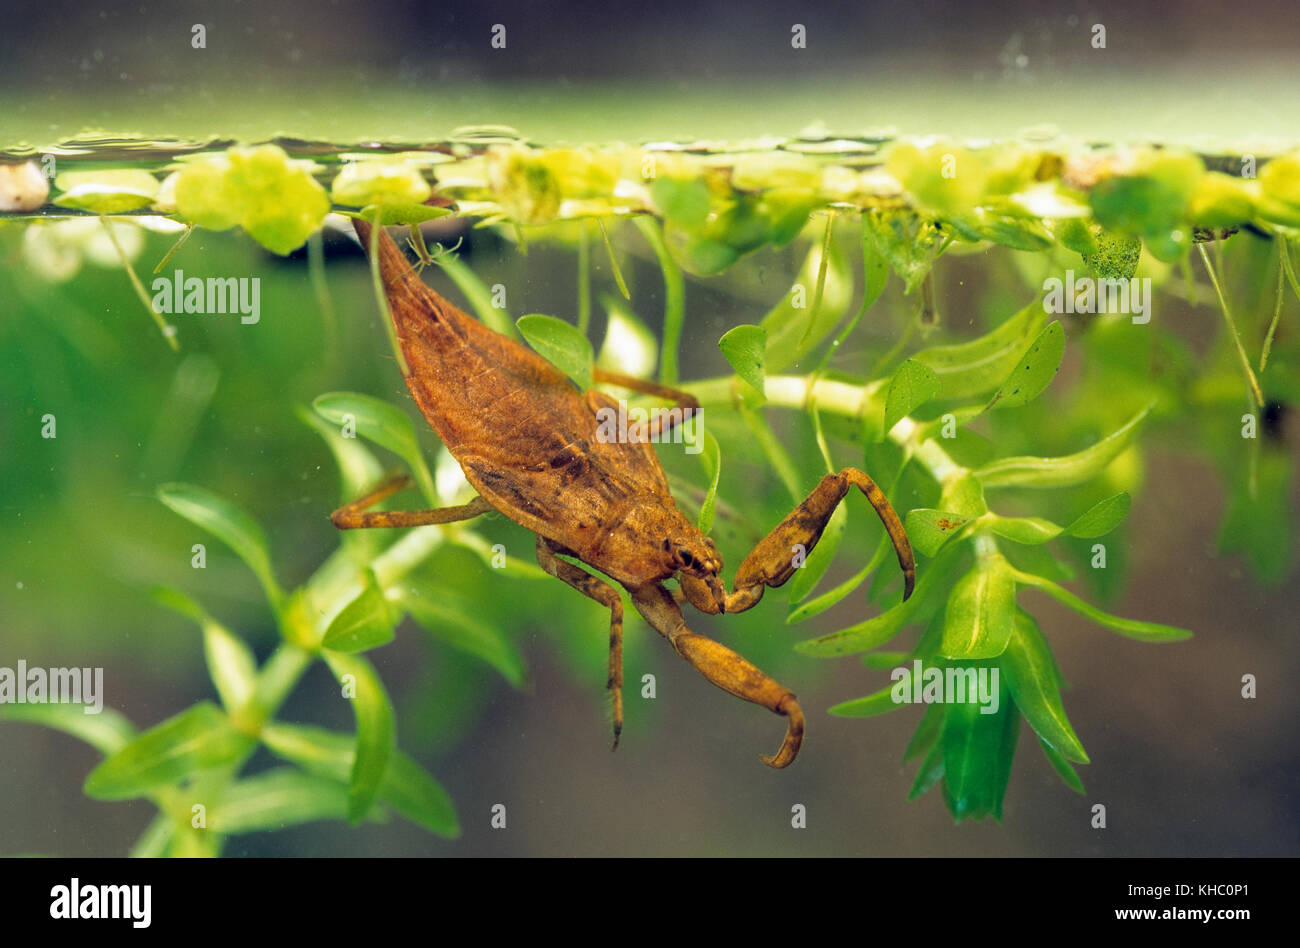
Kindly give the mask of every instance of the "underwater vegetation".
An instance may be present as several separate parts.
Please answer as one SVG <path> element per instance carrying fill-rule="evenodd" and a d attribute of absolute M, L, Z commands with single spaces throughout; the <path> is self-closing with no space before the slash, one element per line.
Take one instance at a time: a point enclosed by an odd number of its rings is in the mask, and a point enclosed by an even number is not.
<path fill-rule="evenodd" d="M 1082 794 L 1088 754 L 1066 711 L 1067 673 L 1055 659 L 1049 598 L 1114 634 L 1172 650 L 1196 631 L 1103 609 L 1124 583 L 1129 512 L 1144 502 L 1146 452 L 1160 440 L 1204 456 L 1221 473 L 1226 493 L 1219 552 L 1242 554 L 1259 583 L 1277 582 L 1292 563 L 1293 467 L 1280 422 L 1300 396 L 1299 290 L 1291 254 L 1300 231 L 1300 155 L 1204 155 L 1178 148 L 1090 146 L 1061 140 L 970 145 L 935 139 L 800 139 L 561 148 L 530 144 L 505 129 L 481 127 L 433 144 L 334 149 L 287 141 L 217 148 L 175 142 L 167 160 L 103 169 L 67 147 L 10 156 L 0 168 L 1 250 L 49 286 L 85 277 L 85 265 L 118 267 L 143 309 L 136 346 L 181 353 L 203 344 L 191 316 L 220 316 L 232 325 L 259 325 L 269 304 L 255 277 L 235 277 L 192 249 L 195 232 L 235 230 L 281 258 L 306 248 L 311 287 L 297 302 L 301 328 L 336 321 L 323 235 L 397 228 L 423 275 L 454 288 L 483 326 L 530 347 L 581 391 L 599 389 L 635 426 L 666 406 L 657 394 L 681 390 L 698 405 L 703 424 L 657 450 L 682 513 L 727 563 L 736 564 L 825 478 L 852 467 L 870 474 L 906 535 L 853 499 L 831 506 L 814 531 L 793 536 L 779 583 L 798 656 L 855 663 L 862 690 L 805 717 L 875 718 L 921 703 L 925 711 L 900 756 L 916 768 L 911 798 L 937 788 L 955 821 L 1000 818 L 1022 729 L 1066 787 Z M 257 579 L 280 640 L 261 662 L 247 638 L 174 583 L 152 589 L 153 600 L 197 625 L 215 695 L 141 730 L 112 708 L 90 717 L 73 704 L 0 704 L 0 720 L 34 722 L 76 734 L 104 755 L 83 786 L 95 800 L 150 799 L 159 813 L 134 850 L 137 855 L 219 855 L 228 837 L 327 818 L 362 823 L 398 816 L 445 838 L 460 834 L 456 801 L 398 743 L 396 709 L 370 653 L 393 642 L 406 619 L 516 688 L 527 680 L 523 652 L 505 623 L 480 601 L 483 590 L 510 583 L 525 602 L 559 570 L 583 584 L 574 550 L 552 549 L 547 572 L 534 565 L 532 545 L 490 520 L 339 533 L 329 555 L 281 567 L 282 545 L 216 479 L 196 484 L 161 479 L 147 487 L 171 512 L 235 553 Z M 322 382 L 296 416 L 335 460 L 338 507 L 370 493 L 396 469 L 404 478 L 378 500 L 402 510 L 470 505 L 476 493 L 446 450 L 432 466 L 395 381 L 413 369 L 393 324 L 377 239 L 361 243 L 371 268 L 369 311 L 348 314 L 386 327 L 394 356 L 379 387 L 360 393 Z M 524 289 L 476 273 L 472 248 L 490 235 L 516 256 L 553 252 L 569 262 L 577 285 L 570 311 L 509 315 Z M 285 704 L 320 662 L 353 712 L 350 732 L 286 719 Z M 1212 302 L 1220 320 L 1217 338 L 1197 352 L 1161 311 L 1173 299 Z M 663 313 L 638 313 L 624 270 L 632 252 L 659 268 Z M 597 638 L 610 603 L 557 618 L 565 638 Z M 714 290 L 755 316 L 720 328 L 693 301 Z M 454 548 L 472 561 L 477 599 L 432 563 Z M 704 346 L 716 347 L 729 372 L 695 379 L 682 370 Z M 968 286 L 943 285 L 945 266 L 975 260 L 988 278 Z M 744 637 L 767 658 L 790 644 L 769 628 Z M 775 286 L 767 269 L 777 253 L 789 257 L 793 279 Z M 889 562 L 915 555 L 915 590 Z M 144 247 L 175 240 L 149 274 Z M 690 568 L 678 582 L 684 599 L 700 599 Z M 261 750 L 275 765 L 249 771 Z"/>

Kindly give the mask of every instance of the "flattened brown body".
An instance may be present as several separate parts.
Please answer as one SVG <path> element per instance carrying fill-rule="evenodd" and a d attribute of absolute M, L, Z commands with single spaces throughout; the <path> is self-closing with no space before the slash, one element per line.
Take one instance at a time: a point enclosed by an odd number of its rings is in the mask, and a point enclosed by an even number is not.
<path fill-rule="evenodd" d="M 483 501 L 442 511 L 363 513 L 365 508 L 401 488 L 394 480 L 333 514 L 339 528 L 404 526 L 449 522 L 479 515 L 488 505 L 538 535 L 537 557 L 545 570 L 611 610 L 609 687 L 614 696 L 616 741 L 622 726 L 622 605 L 613 588 L 556 557 L 556 553 L 576 558 L 621 584 L 645 619 L 714 685 L 788 718 L 786 738 L 777 754 L 762 760 L 777 769 L 792 763 L 801 747 L 804 721 L 795 695 L 735 652 L 687 628 L 680 607 L 661 582 L 676 575 L 685 599 L 706 613 L 739 612 L 757 603 L 765 587 L 782 585 L 793 573 L 790 548 L 798 544 L 810 553 L 832 513 L 851 486 L 858 486 L 875 508 L 894 541 L 905 576 L 905 596 L 911 592 L 914 568 L 909 544 L 897 516 L 869 476 L 850 468 L 828 478 L 747 557 L 739 572 L 735 591 L 728 594 L 719 577 L 723 562 L 714 545 L 677 509 L 650 440 L 602 441 L 596 411 L 618 404 L 599 390 L 582 393 L 563 373 L 530 349 L 471 318 L 425 284 L 384 230 L 377 234 L 379 266 L 399 345 L 408 368 L 405 381 L 421 412 L 457 461 Z M 655 395 L 674 397 L 689 411 L 699 407 L 691 395 L 626 377 L 599 373 L 596 378 Z M 371 224 L 354 222 L 363 246 L 370 246 Z M 640 433 L 657 432 L 665 422 L 661 415 Z"/>

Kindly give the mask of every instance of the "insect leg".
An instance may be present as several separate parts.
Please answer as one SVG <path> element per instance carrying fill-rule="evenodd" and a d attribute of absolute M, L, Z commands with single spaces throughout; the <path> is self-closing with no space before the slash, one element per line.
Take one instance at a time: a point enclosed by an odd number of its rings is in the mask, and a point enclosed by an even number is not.
<path fill-rule="evenodd" d="M 617 748 L 623 726 L 623 708 L 622 697 L 623 675 L 622 649 L 623 643 L 623 605 L 621 597 L 612 586 L 578 567 L 555 556 L 555 549 L 544 537 L 538 536 L 536 549 L 539 563 L 544 570 L 595 601 L 610 608 L 609 671 L 607 686 L 612 696 L 614 741 L 612 750 Z"/>
<path fill-rule="evenodd" d="M 429 510 L 411 511 L 368 511 L 368 509 L 410 485 L 411 479 L 407 474 L 397 474 L 389 477 L 370 493 L 332 512 L 329 519 L 340 529 L 409 527 L 456 522 L 471 519 L 494 509 L 487 501 L 479 497 L 464 505 Z"/>
<path fill-rule="evenodd" d="M 893 544 L 904 576 L 904 601 L 910 596 L 914 586 L 915 564 L 911 547 L 901 521 L 882 491 L 868 475 L 854 468 L 845 468 L 838 473 L 826 475 L 816 489 L 754 548 L 738 569 L 733 591 L 725 601 L 725 613 L 742 612 L 758 602 L 767 586 L 778 587 L 788 581 L 795 571 L 794 554 L 797 547 L 806 555 L 812 551 L 831 516 L 851 487 L 858 487 L 874 508 Z"/>
<path fill-rule="evenodd" d="M 788 718 L 787 731 L 783 744 L 775 755 L 759 757 L 766 764 L 778 770 L 794 762 L 802 743 L 804 718 L 794 694 L 734 651 L 704 636 L 691 632 L 687 627 L 680 609 L 668 591 L 658 583 L 632 591 L 633 604 L 651 626 L 670 641 L 676 651 L 716 686 L 736 696 L 760 705 Z"/>
<path fill-rule="evenodd" d="M 646 441 L 658 441 L 662 433 L 670 433 L 674 427 L 700 411 L 699 401 L 690 393 L 648 380 L 596 368 L 593 372 L 593 379 L 598 382 L 608 383 L 639 392 L 659 397 L 674 402 L 680 412 L 673 410 L 656 412 L 649 424 Z"/>

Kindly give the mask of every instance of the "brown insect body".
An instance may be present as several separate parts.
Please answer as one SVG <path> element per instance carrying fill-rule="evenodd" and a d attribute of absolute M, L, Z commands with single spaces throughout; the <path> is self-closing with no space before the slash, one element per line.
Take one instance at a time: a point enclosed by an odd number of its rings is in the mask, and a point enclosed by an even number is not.
<path fill-rule="evenodd" d="M 661 584 L 676 575 L 681 597 L 706 613 L 740 612 L 758 603 L 765 587 L 782 585 L 793 574 L 792 549 L 812 550 L 840 499 L 855 485 L 867 496 L 893 538 L 909 595 L 915 578 L 911 550 L 896 514 L 868 475 L 851 468 L 826 476 L 816 490 L 760 543 L 739 568 L 734 592 L 728 593 L 719 577 L 723 563 L 712 541 L 677 509 L 651 442 L 665 420 L 661 417 L 632 429 L 624 442 L 601 439 L 597 410 L 618 405 L 596 389 L 583 393 L 558 369 L 531 350 L 472 319 L 426 285 L 383 229 L 377 234 L 380 271 L 407 372 L 404 380 L 421 411 L 482 498 L 462 507 L 420 512 L 363 512 L 406 484 L 398 478 L 331 515 L 339 528 L 411 526 L 465 520 L 493 508 L 538 535 L 537 558 L 545 570 L 611 610 L 609 686 L 614 698 L 615 747 L 622 724 L 622 601 L 612 587 L 556 555 L 575 557 L 624 586 L 644 618 L 713 684 L 790 719 L 781 751 L 762 760 L 778 769 L 794 761 L 802 741 L 803 717 L 794 694 L 730 649 L 687 629 L 678 601 Z M 597 369 L 596 380 L 678 400 L 689 411 L 699 409 L 692 395 Z M 370 246 L 371 225 L 355 222 L 363 246 Z"/>
<path fill-rule="evenodd" d="M 410 370 L 404 379 L 418 407 L 479 494 L 497 510 L 624 585 L 638 586 L 670 577 L 676 570 L 668 557 L 661 563 L 646 562 L 645 537 L 661 537 L 674 546 L 706 547 L 705 537 L 677 510 L 653 447 L 648 442 L 607 442 L 598 437 L 597 409 L 618 406 L 610 397 L 593 389 L 584 395 L 564 373 L 529 348 L 495 332 L 457 308 L 425 284 L 386 233 L 380 233 L 380 266 L 400 347 Z"/>

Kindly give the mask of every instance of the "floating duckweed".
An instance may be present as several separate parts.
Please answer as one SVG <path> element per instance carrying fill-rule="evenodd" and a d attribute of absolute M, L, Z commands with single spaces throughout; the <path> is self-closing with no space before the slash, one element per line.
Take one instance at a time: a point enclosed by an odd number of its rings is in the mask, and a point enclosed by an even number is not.
<path fill-rule="evenodd" d="M 221 156 L 191 163 L 181 170 L 175 184 L 176 203 L 180 214 L 200 226 L 220 230 L 239 224 L 257 241 L 276 253 L 287 254 L 301 246 L 313 232 L 319 228 L 330 210 L 330 203 L 325 191 L 302 163 L 292 162 L 281 148 L 273 144 L 249 148 L 233 148 Z"/>
<path fill-rule="evenodd" d="M 400 204 L 420 205 L 432 194 L 432 189 L 417 168 L 404 162 L 387 159 L 375 159 L 346 163 L 335 178 L 330 190 L 334 203 L 360 207 L 373 204 L 384 205 Z"/>
<path fill-rule="evenodd" d="M 1300 153 L 1294 152 L 1268 162 L 1261 170 L 1259 176 L 1261 195 L 1260 203 L 1261 213 L 1270 220 L 1289 226 L 1300 227 Z"/>
<path fill-rule="evenodd" d="M 1083 254 L 1083 258 L 1095 277 L 1103 279 L 1130 279 L 1135 275 L 1141 254 L 1142 242 L 1137 238 L 1114 233 L 1098 228 L 1095 233 L 1095 252 Z"/>
<path fill-rule="evenodd" d="M 106 215 L 149 207 L 213 230 L 241 225 L 268 248 L 284 254 L 301 245 L 331 209 L 362 208 L 361 214 L 392 224 L 415 224 L 450 212 L 478 218 L 485 224 L 536 226 L 562 220 L 651 213 L 663 218 L 665 240 L 679 265 L 696 276 L 720 273 L 748 253 L 794 240 L 818 210 L 900 212 L 891 236 L 878 231 L 910 289 L 915 287 L 942 243 L 989 243 L 1025 251 L 1047 250 L 1055 243 L 1096 260 L 1095 226 L 1144 243 L 1152 257 L 1167 263 L 1184 258 L 1195 236 L 1249 224 L 1300 226 L 1300 153 L 1263 161 L 1258 181 L 1206 169 L 1203 159 L 1190 152 L 1155 148 L 1119 149 L 1091 148 L 1054 139 L 1049 146 L 1024 141 L 959 143 L 945 140 L 783 139 L 550 148 L 531 145 L 514 130 L 485 127 L 459 130 L 454 141 L 377 157 L 372 151 L 335 152 L 354 159 L 325 165 L 293 160 L 276 144 L 217 153 L 181 152 L 159 170 L 173 172 L 160 184 L 148 170 L 72 171 L 60 176 L 57 204 Z M 311 142 L 285 142 L 288 147 L 323 155 Z M 425 204 L 434 191 L 454 212 Z M 0 176 L 30 175 L 33 171 L 0 170 Z"/>
<path fill-rule="evenodd" d="M 1219 228 L 1236 226 L 1253 219 L 1255 198 L 1253 184 L 1249 180 L 1215 171 L 1211 171 L 1203 175 L 1198 181 L 1186 214 L 1196 227 Z"/>
<path fill-rule="evenodd" d="M 559 181 L 552 169 L 532 153 L 523 149 L 511 148 L 507 149 L 494 149 L 488 153 L 488 170 L 490 186 L 497 196 L 502 209 L 511 220 L 521 225 L 538 225 L 548 223 L 558 217 L 562 195 Z"/>
<path fill-rule="evenodd" d="M 63 192 L 52 202 L 58 206 L 101 214 L 115 214 L 134 210 L 150 205 L 159 191 L 159 181 L 149 172 L 136 169 L 105 169 L 90 171 L 68 172 L 58 175 L 54 185 Z"/>
<path fill-rule="evenodd" d="M 1077 218 L 1066 218 L 1055 223 L 1055 232 L 1058 242 L 1066 248 L 1087 257 L 1098 252 L 1098 245 L 1091 228 L 1084 221 Z"/>
<path fill-rule="evenodd" d="M 1144 240 L 1154 256 L 1167 263 L 1180 258 L 1190 245 L 1190 228 L 1184 225 L 1188 206 L 1205 171 L 1202 159 L 1192 154 L 1169 151 L 1144 150 L 1133 155 L 1119 168 L 1121 172 L 1102 178 L 1091 191 L 1090 202 L 1097 220 L 1105 228 Z"/>
<path fill-rule="evenodd" d="M 901 143 L 890 150 L 885 166 L 913 199 L 917 210 L 932 216 L 950 219 L 969 216 L 984 195 L 987 171 L 983 155 L 965 148 L 940 142 L 923 149 L 907 143 Z"/>

